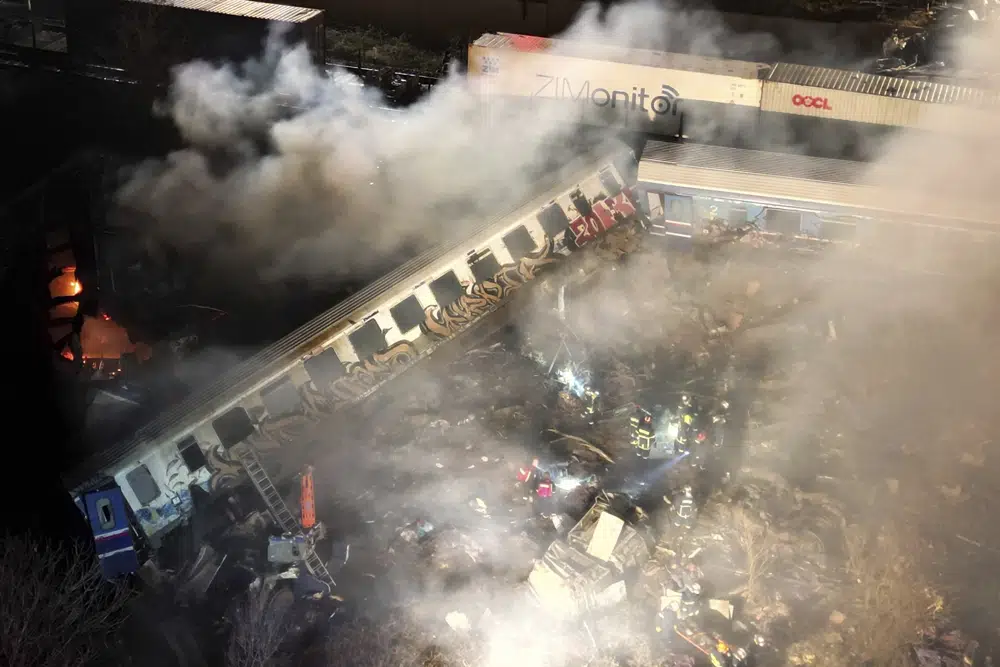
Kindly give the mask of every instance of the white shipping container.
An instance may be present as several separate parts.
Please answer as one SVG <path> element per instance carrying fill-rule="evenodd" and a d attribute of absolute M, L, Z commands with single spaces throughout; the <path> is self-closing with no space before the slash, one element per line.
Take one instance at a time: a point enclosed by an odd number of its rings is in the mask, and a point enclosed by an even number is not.
<path fill-rule="evenodd" d="M 995 94 L 969 87 L 814 67 L 778 63 L 763 84 L 761 111 L 878 125 L 961 133 L 994 132 L 997 103 Z"/>
<path fill-rule="evenodd" d="M 688 100 L 759 108 L 761 96 L 761 80 L 744 76 L 747 72 L 734 68 L 728 72 L 710 73 L 680 69 L 670 69 L 558 55 L 545 52 L 520 52 L 512 50 L 471 46 L 470 50 L 469 73 L 483 80 L 484 91 L 497 95 L 565 99 L 571 101 L 589 101 L 595 106 L 605 108 L 645 109 L 651 120 L 656 116 L 671 113 L 679 101 Z"/>

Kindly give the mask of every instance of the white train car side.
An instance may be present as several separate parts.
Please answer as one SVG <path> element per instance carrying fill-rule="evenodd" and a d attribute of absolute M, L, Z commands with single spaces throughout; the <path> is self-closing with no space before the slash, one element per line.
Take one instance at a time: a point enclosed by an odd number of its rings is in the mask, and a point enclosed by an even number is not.
<path fill-rule="evenodd" d="M 574 174 L 511 213 L 485 223 L 466 238 L 445 245 L 411 261 L 268 348 L 142 428 L 133 437 L 103 451 L 65 481 L 75 498 L 96 493 L 95 489 L 110 488 L 124 498 L 142 532 L 153 545 L 193 513 L 192 488 L 215 494 L 239 483 L 245 474 L 231 448 L 243 442 L 252 443 L 263 456 L 298 442 L 323 416 L 368 396 L 397 375 L 510 300 L 524 285 L 615 225 L 642 219 L 632 188 L 637 159 L 629 150 L 620 150 L 601 161 L 583 160 L 566 173 Z"/>
<path fill-rule="evenodd" d="M 863 244 L 868 237 L 889 233 L 899 240 L 919 233 L 948 243 L 959 232 L 997 240 L 1000 224 L 994 216 L 992 202 L 940 197 L 939 193 L 873 185 L 874 176 L 866 172 L 865 165 L 858 162 L 701 145 L 648 142 L 640 162 L 637 189 L 653 235 L 662 236 L 669 245 L 684 248 L 707 231 L 712 222 L 737 227 L 751 224 L 765 234 L 792 242 L 806 242 Z M 993 244 L 979 244 L 985 252 L 993 252 Z"/>

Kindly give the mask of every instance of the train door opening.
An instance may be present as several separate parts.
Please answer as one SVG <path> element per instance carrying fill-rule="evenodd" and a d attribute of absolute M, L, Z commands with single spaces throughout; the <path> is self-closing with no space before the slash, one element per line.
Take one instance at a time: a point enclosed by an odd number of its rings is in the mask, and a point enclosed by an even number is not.
<path fill-rule="evenodd" d="M 688 248 L 694 235 L 693 212 L 693 205 L 692 198 L 687 196 L 670 194 L 648 193 L 647 197 L 651 226 L 651 234 L 657 236 L 663 236 L 668 238 L 671 247 Z"/>

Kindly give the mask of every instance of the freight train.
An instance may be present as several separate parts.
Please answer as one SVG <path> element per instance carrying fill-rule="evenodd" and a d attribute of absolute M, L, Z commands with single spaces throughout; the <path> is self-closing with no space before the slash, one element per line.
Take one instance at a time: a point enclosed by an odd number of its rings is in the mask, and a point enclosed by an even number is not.
<path fill-rule="evenodd" d="M 105 571 L 110 575 L 136 568 L 134 543 L 140 540 L 155 549 L 164 537 L 188 521 L 195 511 L 194 495 L 222 496 L 247 479 L 246 466 L 237 451 L 244 442 L 265 457 L 283 446 L 283 459 L 315 430 L 318 422 L 332 412 L 366 398 L 407 369 L 509 302 L 522 288 L 615 225 L 642 222 L 633 187 L 637 162 L 633 151 L 621 147 L 598 161 L 591 157 L 559 169 L 560 182 L 541 180 L 536 198 L 416 258 L 274 344 L 138 430 L 133 437 L 104 449 L 64 480 L 92 528 Z M 259 478 L 251 479 L 264 496 Z"/>
<path fill-rule="evenodd" d="M 489 113 L 494 100 L 528 100 L 537 105 L 575 103 L 586 122 L 619 126 L 660 137 L 687 137 L 697 141 L 732 139 L 734 146 L 761 147 L 769 141 L 810 144 L 833 151 L 853 142 L 858 143 L 895 127 L 971 134 L 992 128 L 998 105 L 998 93 L 944 82 L 931 82 L 786 63 L 745 62 L 511 34 L 485 34 L 470 45 L 468 70 Z M 942 108 L 948 108 L 947 123 L 939 116 Z"/>

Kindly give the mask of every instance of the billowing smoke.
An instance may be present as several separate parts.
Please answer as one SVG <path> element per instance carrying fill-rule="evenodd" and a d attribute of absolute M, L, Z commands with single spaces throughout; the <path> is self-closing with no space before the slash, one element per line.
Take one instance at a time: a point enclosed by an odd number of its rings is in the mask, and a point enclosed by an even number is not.
<path fill-rule="evenodd" d="M 497 99 L 491 105 L 489 126 L 476 91 L 463 75 L 453 73 L 420 102 L 402 111 L 388 110 L 380 94 L 343 71 L 329 77 L 311 64 L 304 48 L 287 49 L 275 38 L 260 61 L 240 67 L 193 63 L 179 68 L 165 107 L 189 147 L 140 167 L 120 195 L 122 203 L 150 214 L 158 221 L 155 232 L 172 242 L 192 248 L 211 246 L 213 260 L 253 260 L 250 265 L 268 267 L 270 276 L 306 275 L 314 278 L 347 275 L 418 247 L 422 249 L 522 204 L 541 188 L 538 182 L 560 177 L 559 171 L 578 150 L 579 121 L 574 109 L 552 107 L 541 113 Z M 664 19 L 651 4 L 629 11 L 611 11 L 606 22 L 598 20 L 597 9 L 588 9 L 573 31 L 605 43 L 656 45 L 654 26 Z"/>
<path fill-rule="evenodd" d="M 578 151 L 579 117 L 564 107 L 530 108 L 497 99 L 485 125 L 484 110 L 467 81 L 454 74 L 409 110 L 387 111 L 380 97 L 344 73 L 330 78 L 316 71 L 303 48 L 287 50 L 274 41 L 262 61 L 239 68 L 191 64 L 179 69 L 166 107 L 189 147 L 141 167 L 121 194 L 122 202 L 157 219 L 156 232 L 174 243 L 210 249 L 216 259 L 268 267 L 270 276 L 336 277 L 365 269 L 384 258 L 437 242 L 526 200 L 543 180 Z M 794 379 L 794 396 L 772 410 L 783 418 L 777 441 L 798 473 L 827 474 L 819 468 L 805 469 L 796 454 L 813 444 L 818 430 L 838 434 L 850 464 L 837 473 L 868 484 L 891 477 L 898 482 L 898 496 L 879 491 L 874 500 L 933 520 L 919 525 L 931 530 L 953 511 L 948 503 L 988 489 L 968 486 L 956 446 L 989 439 L 997 385 L 993 350 L 995 269 L 976 257 L 971 243 L 874 234 L 867 238 L 862 259 L 850 251 L 836 253 L 802 273 L 803 283 L 788 285 L 780 262 L 763 275 L 743 274 L 726 262 L 704 266 L 691 288 L 741 285 L 741 298 L 773 299 L 773 308 L 796 303 L 796 314 L 841 327 L 836 344 L 817 344 L 803 351 L 782 327 L 764 328 L 754 334 L 778 364 L 806 360 L 806 370 Z M 953 198 L 988 195 L 994 181 L 995 131 L 986 121 L 971 141 L 925 133 L 904 134 L 886 148 L 871 179 L 878 186 L 905 185 L 932 197 Z M 455 523 L 480 488 L 454 488 L 431 480 L 437 462 L 401 444 L 394 459 L 375 463 L 370 477 L 360 474 L 350 448 L 367 446 L 338 432 L 343 461 L 328 468 L 353 472 L 325 477 L 340 495 L 356 489 L 356 504 L 376 518 L 404 501 L 416 517 L 424 513 Z M 669 299 L 656 299 L 674 292 L 649 279 L 647 264 L 579 294 L 591 317 L 575 330 L 590 346 L 615 348 L 638 317 L 657 323 L 634 345 L 672 337 L 690 323 Z M 568 657 L 556 630 L 538 620 L 508 584 L 487 594 L 497 621 L 483 666 L 500 667 L 554 652 Z M 648 2 L 600 10 L 588 6 L 568 37 L 635 48 L 668 49 L 663 37 L 685 20 Z M 469 609 L 484 599 L 477 584 L 451 591 L 442 586 L 423 591 L 409 612 L 432 634 L 452 609 Z M 723 33 L 702 14 L 698 20 L 697 52 L 710 54 Z M 998 64 L 996 38 L 983 53 L 983 42 L 963 53 L 970 69 Z M 486 540 L 486 562 L 504 564 L 510 537 L 498 530 Z M 455 396 L 458 388 L 425 378 L 414 396 Z M 510 461 L 524 461 L 533 444 L 498 443 L 492 448 Z M 495 432 L 483 424 L 466 425 L 467 441 L 489 441 Z M 944 110 L 931 129 L 952 130 L 956 118 Z M 387 472 L 408 478 L 398 489 L 383 490 Z M 844 394 L 839 411 L 829 412 L 828 397 Z M 490 499 L 487 506 L 503 508 L 505 501 Z M 657 266 L 666 282 L 671 269 Z M 726 296 L 714 295 L 723 310 Z"/>
<path fill-rule="evenodd" d="M 288 49 L 277 35 L 258 62 L 220 67 L 197 61 L 177 69 L 173 86 L 161 109 L 176 125 L 187 147 L 140 166 L 120 193 L 120 203 L 151 216 L 153 234 L 190 252 L 210 250 L 213 264 L 258 268 L 266 279 L 304 276 L 313 279 L 343 277 L 374 266 L 382 267 L 520 204 L 542 188 L 542 182 L 562 176 L 561 169 L 588 143 L 580 140 L 580 110 L 570 105 L 527 106 L 517 100 L 491 99 L 488 115 L 474 84 L 455 71 L 418 103 L 404 110 L 388 110 L 380 93 L 343 71 L 330 76 L 313 66 L 304 47 Z M 603 46 L 669 50 L 674 46 L 704 55 L 748 57 L 774 51 L 774 40 L 763 34 L 727 35 L 724 25 L 710 14 L 670 12 L 652 1 L 616 6 L 603 12 L 595 5 L 587 6 L 564 37 L 594 45 L 596 59 Z M 687 129 L 703 133 L 713 129 L 737 135 L 748 126 L 744 118 L 727 118 Z M 770 128 L 776 144 L 788 139 L 783 127 Z"/>
<path fill-rule="evenodd" d="M 992 398 L 1000 387 L 996 354 L 998 238 L 993 234 L 907 224 L 880 226 L 862 224 L 857 246 L 826 252 L 819 260 L 767 254 L 756 262 L 726 252 L 692 270 L 673 272 L 644 260 L 600 278 L 596 287 L 578 294 L 580 322 L 572 322 L 572 333 L 595 348 L 622 349 L 637 341 L 648 346 L 681 344 L 690 326 L 690 295 L 719 314 L 720 327 L 732 311 L 748 315 L 732 342 L 737 355 L 754 350 L 769 361 L 760 386 L 786 383 L 782 396 L 760 390 L 755 397 L 762 406 L 750 431 L 746 467 L 765 465 L 750 452 L 773 451 L 766 465 L 784 476 L 841 498 L 851 507 L 851 519 L 872 527 L 907 526 L 919 534 L 913 553 L 920 556 L 927 578 L 956 592 L 951 602 L 968 630 L 992 632 L 996 619 L 982 611 L 995 591 L 983 592 L 981 584 L 995 567 L 1000 537 L 985 507 L 997 502 L 995 440 L 999 424 Z M 926 116 L 923 129 L 901 132 L 879 146 L 870 165 L 858 164 L 867 184 L 887 203 L 978 211 L 986 217 L 1000 171 L 993 157 L 998 148 L 995 88 L 982 79 L 973 84 L 984 90 L 982 106 L 942 105 Z M 957 68 L 967 71 L 994 72 L 1000 65 L 1000 26 L 993 24 L 973 39 L 957 41 Z M 546 327 L 541 318 L 526 325 L 529 330 Z M 695 284 L 678 285 L 682 277 Z M 551 298 L 541 310 L 551 311 Z"/>

